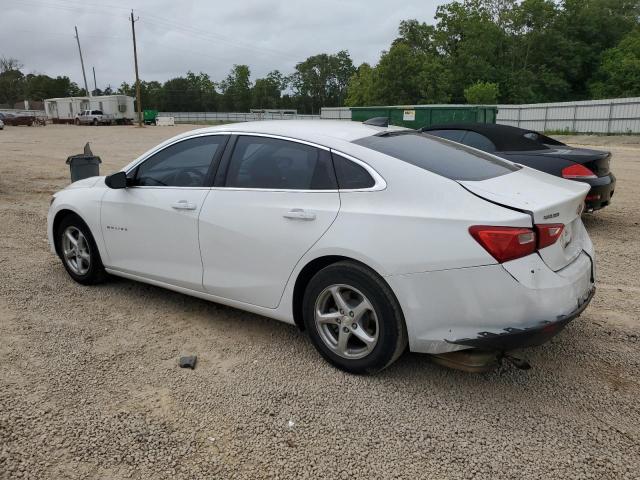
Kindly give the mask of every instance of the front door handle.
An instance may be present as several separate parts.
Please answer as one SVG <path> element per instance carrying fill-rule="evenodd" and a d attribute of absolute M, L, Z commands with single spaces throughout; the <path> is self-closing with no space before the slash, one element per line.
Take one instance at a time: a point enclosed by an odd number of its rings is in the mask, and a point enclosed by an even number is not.
<path fill-rule="evenodd" d="M 316 214 L 309 212 L 307 212 L 303 209 L 298 208 L 294 208 L 287 212 L 283 217 L 289 219 L 298 220 L 311 221 L 316 219 Z"/>
<path fill-rule="evenodd" d="M 181 200 L 176 202 L 171 205 L 173 209 L 180 210 L 194 210 L 198 207 L 193 203 L 186 200 Z"/>

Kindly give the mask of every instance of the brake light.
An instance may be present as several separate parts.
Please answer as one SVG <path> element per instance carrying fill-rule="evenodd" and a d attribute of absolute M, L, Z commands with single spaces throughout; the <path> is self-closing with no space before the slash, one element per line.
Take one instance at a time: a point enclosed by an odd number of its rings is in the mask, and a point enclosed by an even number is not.
<path fill-rule="evenodd" d="M 536 251 L 536 233 L 530 228 L 496 226 L 473 226 L 468 229 L 470 233 L 478 243 L 500 263 L 526 256 Z"/>
<path fill-rule="evenodd" d="M 563 168 L 562 173 L 562 177 L 566 179 L 588 179 L 597 178 L 593 172 L 583 165 L 579 164 L 576 164 Z"/>
<path fill-rule="evenodd" d="M 549 246 L 555 243 L 560 237 L 564 229 L 564 224 L 537 224 L 536 227 L 538 235 L 538 250 Z"/>

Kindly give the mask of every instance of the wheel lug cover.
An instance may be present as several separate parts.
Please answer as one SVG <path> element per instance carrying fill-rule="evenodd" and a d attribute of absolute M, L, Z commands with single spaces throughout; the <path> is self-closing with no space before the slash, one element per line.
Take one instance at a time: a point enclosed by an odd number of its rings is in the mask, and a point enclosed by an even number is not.
<path fill-rule="evenodd" d="M 357 324 L 355 323 L 353 323 L 352 326 L 353 329 L 356 329 L 357 328 Z"/>
<path fill-rule="evenodd" d="M 350 317 L 354 317 L 354 312 L 352 311 L 350 311 L 349 314 Z"/>
<path fill-rule="evenodd" d="M 346 327 L 344 327 L 343 330 L 345 333 L 348 333 L 349 329 Z"/>

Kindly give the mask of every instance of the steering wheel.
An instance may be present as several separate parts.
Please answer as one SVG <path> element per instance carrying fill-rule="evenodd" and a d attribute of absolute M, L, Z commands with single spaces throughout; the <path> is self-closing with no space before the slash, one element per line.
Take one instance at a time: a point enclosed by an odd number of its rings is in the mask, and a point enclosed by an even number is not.
<path fill-rule="evenodd" d="M 175 174 L 171 183 L 176 186 L 195 187 L 204 185 L 204 182 L 206 175 L 201 172 L 201 171 L 194 167 L 190 167 L 179 171 Z"/>

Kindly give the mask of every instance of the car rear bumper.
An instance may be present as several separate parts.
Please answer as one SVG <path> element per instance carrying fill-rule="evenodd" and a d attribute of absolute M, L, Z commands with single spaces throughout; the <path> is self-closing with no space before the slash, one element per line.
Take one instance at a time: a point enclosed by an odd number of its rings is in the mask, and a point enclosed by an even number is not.
<path fill-rule="evenodd" d="M 599 177 L 589 182 L 591 186 L 591 190 L 589 191 L 585 200 L 585 211 L 589 212 L 601 209 L 610 204 L 613 195 L 615 190 L 616 180 L 615 176 L 612 173 L 603 177 Z"/>
<path fill-rule="evenodd" d="M 544 342 L 560 331 L 569 321 L 580 314 L 593 295 L 595 274 L 591 246 L 586 244 L 588 251 L 584 251 L 568 266 L 556 272 L 547 267 L 538 254 L 500 264 L 386 277 L 399 300 L 405 316 L 411 351 L 436 354 L 472 348 L 508 350 Z"/>
<path fill-rule="evenodd" d="M 542 345 L 547 342 L 554 336 L 562 331 L 567 324 L 579 316 L 586 308 L 595 294 L 596 287 L 593 286 L 584 299 L 579 299 L 579 305 L 574 311 L 567 315 L 560 315 L 557 320 L 549 321 L 544 321 L 539 324 L 528 327 L 520 328 L 511 327 L 505 328 L 503 333 L 483 332 L 479 332 L 476 338 L 461 339 L 452 341 L 449 343 L 487 350 L 509 351 L 514 349 Z"/>

